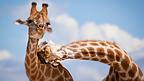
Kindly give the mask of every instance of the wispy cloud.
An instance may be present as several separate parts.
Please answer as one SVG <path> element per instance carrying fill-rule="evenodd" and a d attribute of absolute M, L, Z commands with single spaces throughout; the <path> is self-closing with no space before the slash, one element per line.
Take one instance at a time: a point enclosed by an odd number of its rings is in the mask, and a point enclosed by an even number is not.
<path fill-rule="evenodd" d="M 5 50 L 0 50 L 0 61 L 7 59 L 10 59 L 12 57 L 9 51 Z"/>
<path fill-rule="evenodd" d="M 96 23 L 92 22 L 88 22 L 84 24 L 80 29 L 80 30 L 81 35 L 79 36 L 83 38 L 81 39 L 87 39 L 85 38 L 91 39 L 95 39 L 106 40 L 114 42 L 116 42 L 118 45 L 119 46 L 123 49 L 127 51 L 133 58 L 135 60 L 140 58 L 144 58 L 144 51 L 143 53 L 144 46 L 144 39 L 140 39 L 132 36 L 132 35 L 121 29 L 119 29 L 121 28 L 115 25 L 113 25 L 106 23 L 107 24 L 96 25 Z M 136 52 L 135 53 L 135 54 L 132 53 Z"/>
<path fill-rule="evenodd" d="M 28 81 L 27 76 L 26 78 L 26 74 L 24 70 L 24 62 L 22 61 L 10 59 L 8 60 L 6 60 L 0 61 L 0 80 L 3 81 Z"/>
<path fill-rule="evenodd" d="M 98 25 L 94 22 L 88 22 L 84 23 L 81 27 L 78 26 L 78 22 L 73 18 L 68 15 L 69 14 L 63 13 L 65 14 L 60 14 L 59 16 L 51 17 L 51 21 L 53 22 L 54 34 L 50 36 L 50 37 L 54 38 L 50 40 L 59 40 L 60 45 L 61 44 L 65 44 L 72 41 L 82 39 L 90 39 L 105 40 L 113 42 L 116 42 L 121 48 L 125 50 L 131 55 L 134 60 L 142 58 L 144 58 L 143 52 L 144 46 L 144 39 L 140 39 L 132 36 L 132 35 L 121 29 L 118 26 L 109 24 L 110 23 L 106 23 Z M 47 37 L 49 36 L 45 37 L 45 38 L 49 38 Z M 45 40 L 47 39 L 43 39 Z M 135 55 L 134 53 L 135 51 Z"/>
<path fill-rule="evenodd" d="M 38 3 L 37 8 L 39 10 L 41 10 L 41 4 L 44 3 L 44 2 L 49 4 L 48 11 L 49 9 L 49 13 L 48 17 L 50 18 L 52 29 L 53 27 L 53 33 L 49 35 L 47 34 L 45 34 L 44 38 L 39 42 L 51 40 L 55 42 L 57 44 L 66 44 L 72 41 L 74 41 L 82 39 L 92 39 L 107 40 L 112 42 L 115 41 L 118 45 L 119 46 L 128 52 L 132 57 L 135 60 L 142 58 L 144 58 L 144 39 L 141 39 L 134 37 L 130 34 L 123 30 L 119 27 L 117 25 L 113 25 L 108 23 L 103 23 L 99 25 L 97 23 L 93 22 L 89 22 L 83 23 L 83 24 L 80 28 L 79 23 L 76 19 L 76 18 L 71 17 L 69 14 L 64 11 L 64 8 L 68 5 L 63 5 L 57 4 L 51 1 L 41 0 L 38 0 L 34 1 Z M 21 5 L 18 6 L 12 9 L 12 13 L 14 18 L 16 19 L 20 18 L 25 19 L 29 16 L 31 6 L 31 2 L 35 0 L 30 0 L 27 4 Z M 77 65 L 76 70 L 81 77 L 83 78 L 84 77 L 80 75 L 84 74 L 82 73 L 85 72 L 89 75 L 84 75 L 85 77 L 92 78 L 95 80 L 102 80 L 103 76 L 96 70 L 83 64 L 82 66 L 78 66 Z M 76 64 L 71 62 L 67 64 L 69 65 L 74 64 L 72 65 Z M 27 38 L 27 34 L 25 38 L 24 36 L 24 39 Z M 102 66 L 97 66 L 100 67 Z M 77 76 L 76 78 L 78 78 Z"/>
<path fill-rule="evenodd" d="M 100 74 L 96 69 L 92 69 L 91 67 L 85 66 L 81 66 L 77 68 L 77 76 L 78 74 L 80 78 L 87 77 L 97 81 L 101 81 L 103 78 Z"/>

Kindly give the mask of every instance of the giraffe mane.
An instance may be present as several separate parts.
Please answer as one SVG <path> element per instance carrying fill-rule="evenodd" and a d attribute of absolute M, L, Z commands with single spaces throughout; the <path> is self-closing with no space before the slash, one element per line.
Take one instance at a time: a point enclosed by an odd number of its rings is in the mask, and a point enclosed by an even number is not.
<path fill-rule="evenodd" d="M 115 42 L 112 42 L 104 40 L 95 40 L 89 39 L 91 40 L 87 39 L 86 40 L 82 40 L 71 42 L 70 44 L 78 43 L 83 42 L 106 42 L 110 45 L 112 45 L 117 46 Z"/>

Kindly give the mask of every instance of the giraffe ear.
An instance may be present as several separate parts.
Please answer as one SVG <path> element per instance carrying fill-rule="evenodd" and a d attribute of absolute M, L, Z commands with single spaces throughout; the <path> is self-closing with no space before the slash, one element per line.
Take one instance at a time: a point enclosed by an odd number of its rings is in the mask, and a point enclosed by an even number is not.
<path fill-rule="evenodd" d="M 14 24 L 19 25 L 27 25 L 27 21 L 26 20 L 18 19 L 15 21 L 14 20 Z"/>
<path fill-rule="evenodd" d="M 52 28 L 53 27 L 49 26 L 47 27 L 47 31 L 49 34 L 53 32 Z"/>

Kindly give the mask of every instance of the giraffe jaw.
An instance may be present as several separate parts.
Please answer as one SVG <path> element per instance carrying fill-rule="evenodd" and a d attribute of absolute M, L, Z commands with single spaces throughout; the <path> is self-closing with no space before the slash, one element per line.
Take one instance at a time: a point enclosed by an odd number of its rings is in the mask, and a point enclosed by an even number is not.
<path fill-rule="evenodd" d="M 43 51 L 47 51 L 45 49 L 46 47 L 50 47 L 52 51 L 52 53 L 47 57 L 45 61 L 48 62 L 56 60 L 61 60 L 62 59 L 64 54 L 63 53 L 65 52 L 62 52 L 62 48 L 61 45 L 57 45 L 50 40 L 49 42 L 41 42 L 37 49 L 38 49 L 38 52 Z"/>
<path fill-rule="evenodd" d="M 49 47 L 52 49 L 52 53 L 47 57 L 44 59 L 46 63 L 49 63 L 54 65 L 58 65 L 57 62 L 59 60 L 63 60 L 68 58 L 69 57 L 73 57 L 73 52 L 71 50 L 64 48 L 60 45 L 57 45 L 50 40 L 49 42 L 41 42 L 37 49 L 38 49 L 38 53 L 39 51 L 43 51 L 45 54 L 46 49 L 44 48 Z"/>

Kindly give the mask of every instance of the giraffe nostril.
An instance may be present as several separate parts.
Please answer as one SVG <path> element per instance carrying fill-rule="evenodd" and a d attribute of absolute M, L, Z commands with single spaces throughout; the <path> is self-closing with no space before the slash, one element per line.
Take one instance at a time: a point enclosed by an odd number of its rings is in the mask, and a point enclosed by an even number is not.
<path fill-rule="evenodd" d="M 43 27 L 42 23 L 41 25 L 40 23 L 39 27 Z"/>

